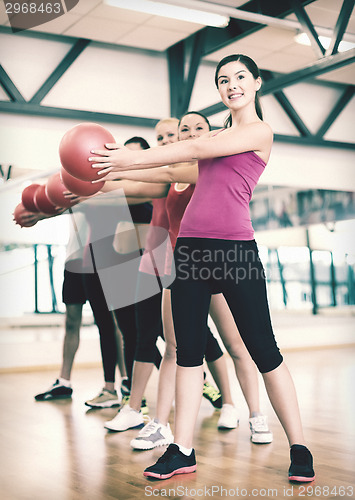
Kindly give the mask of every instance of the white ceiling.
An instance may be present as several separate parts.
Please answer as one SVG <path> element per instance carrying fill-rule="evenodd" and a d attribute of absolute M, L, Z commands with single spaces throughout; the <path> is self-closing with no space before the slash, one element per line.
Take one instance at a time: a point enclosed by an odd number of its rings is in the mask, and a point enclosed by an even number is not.
<path fill-rule="evenodd" d="M 131 11 L 105 5 L 103 0 L 81 0 L 70 12 L 50 22 L 35 28 L 36 31 L 90 39 L 97 41 L 156 51 L 164 51 L 172 45 L 201 29 L 201 25 Z M 245 53 L 253 57 L 262 69 L 283 73 L 292 72 L 316 61 L 317 57 L 312 48 L 300 45 L 293 40 L 297 30 L 278 28 L 267 26 L 237 42 L 231 44 L 225 48 L 207 56 L 206 60 L 217 61 L 223 56 L 234 52 Z M 342 5 L 342 0 L 316 0 L 305 8 L 314 25 L 329 28 L 334 27 Z M 355 63 L 322 75 L 321 79 L 349 84 L 355 84 Z M 209 3 L 232 6 L 237 8 L 244 4 L 245 0 L 207 0 L 206 5 L 206 11 Z M 9 25 L 3 2 L 0 2 L 0 24 Z M 347 28 L 347 33 L 355 35 L 355 17 L 353 13 Z M 291 14 L 288 19 L 296 20 L 296 16 Z"/>

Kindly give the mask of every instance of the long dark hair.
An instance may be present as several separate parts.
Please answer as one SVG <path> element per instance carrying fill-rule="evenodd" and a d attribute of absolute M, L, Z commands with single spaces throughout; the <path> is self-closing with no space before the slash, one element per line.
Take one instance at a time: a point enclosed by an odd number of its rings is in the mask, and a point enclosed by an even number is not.
<path fill-rule="evenodd" d="M 207 117 L 201 113 L 197 111 L 189 111 L 185 113 L 181 116 L 181 117 L 178 124 L 178 127 L 180 127 L 182 119 L 186 116 L 191 114 L 200 116 L 206 122 L 208 126 L 210 131 L 211 131 L 211 126 L 209 121 Z"/>
<path fill-rule="evenodd" d="M 223 58 L 218 64 L 216 68 L 215 75 L 215 84 L 218 89 L 218 75 L 221 68 L 225 65 L 231 62 L 240 62 L 245 65 L 247 69 L 251 72 L 255 80 L 260 76 L 260 72 L 258 67 L 254 61 L 249 57 L 245 55 L 241 54 L 233 54 Z M 258 117 L 263 121 L 263 115 L 258 93 L 257 90 L 255 98 L 255 109 Z M 231 113 L 227 118 L 225 122 L 225 127 L 230 127 L 232 123 Z"/>
<path fill-rule="evenodd" d="M 143 138 L 138 136 L 134 136 L 126 141 L 124 144 L 125 146 L 129 144 L 139 144 L 140 146 L 143 150 L 148 149 L 150 148 L 149 143 Z"/>

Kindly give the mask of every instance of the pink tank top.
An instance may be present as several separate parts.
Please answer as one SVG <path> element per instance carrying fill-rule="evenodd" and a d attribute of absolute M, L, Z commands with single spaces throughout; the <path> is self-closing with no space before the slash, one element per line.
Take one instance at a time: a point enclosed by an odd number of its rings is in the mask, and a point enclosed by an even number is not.
<path fill-rule="evenodd" d="M 234 155 L 204 160 L 199 161 L 199 175 L 194 194 L 186 210 L 181 223 L 179 237 L 211 238 L 233 240 L 254 240 L 254 230 L 250 219 L 249 206 L 253 191 L 265 167 L 265 163 L 255 152 L 251 151 Z"/>
<path fill-rule="evenodd" d="M 173 274 L 173 251 L 175 247 L 180 227 L 181 221 L 187 206 L 189 203 L 195 189 L 195 185 L 191 184 L 181 191 L 176 189 L 177 184 L 172 184 L 168 193 L 166 205 L 169 222 L 169 233 L 171 245 L 167 248 L 165 264 L 165 275 L 170 276 Z"/>
<path fill-rule="evenodd" d="M 184 214 L 187 206 L 189 203 L 195 188 L 195 184 L 190 184 L 184 189 L 180 191 L 176 189 L 176 184 L 173 184 L 170 189 L 167 198 L 166 206 L 169 223 L 169 232 L 172 249 L 174 249 L 179 232 L 181 221 Z"/>
<path fill-rule="evenodd" d="M 139 269 L 142 272 L 153 275 L 163 276 L 165 271 L 165 258 L 169 239 L 168 235 L 169 223 L 168 216 L 166 210 L 166 198 L 153 199 L 153 213 L 146 240 L 145 250 L 142 257 Z"/>

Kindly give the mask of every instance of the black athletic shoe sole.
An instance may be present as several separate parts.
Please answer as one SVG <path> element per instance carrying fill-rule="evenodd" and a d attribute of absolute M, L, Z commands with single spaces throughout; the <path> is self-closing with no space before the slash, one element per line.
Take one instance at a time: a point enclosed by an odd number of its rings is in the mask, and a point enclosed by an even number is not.
<path fill-rule="evenodd" d="M 38 401 L 49 401 L 54 400 L 67 399 L 72 398 L 72 394 L 66 394 L 68 395 L 62 394 L 64 395 L 41 395 L 35 396 L 35 400 Z"/>

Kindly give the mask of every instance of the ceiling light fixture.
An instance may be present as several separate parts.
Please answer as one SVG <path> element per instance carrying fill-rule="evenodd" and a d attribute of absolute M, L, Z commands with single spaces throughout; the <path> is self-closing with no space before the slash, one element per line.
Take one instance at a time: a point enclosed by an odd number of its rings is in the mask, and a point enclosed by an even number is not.
<path fill-rule="evenodd" d="M 229 17 L 205 11 L 199 10 L 148 0 L 130 0 L 129 2 L 126 0 L 105 0 L 104 3 L 111 6 L 133 11 L 140 12 L 194 23 L 204 25 L 202 26 L 225 27 L 228 25 L 230 20 Z"/>
<path fill-rule="evenodd" d="M 311 46 L 311 42 L 307 34 L 305 33 L 299 33 L 294 38 L 296 42 L 302 45 Z M 353 48 L 355 48 L 355 43 L 344 41 L 344 40 L 340 42 L 338 49 L 339 52 L 344 52 Z M 318 36 L 319 40 L 324 48 L 327 49 L 329 48 L 331 42 L 331 38 L 330 37 L 322 36 Z"/>

